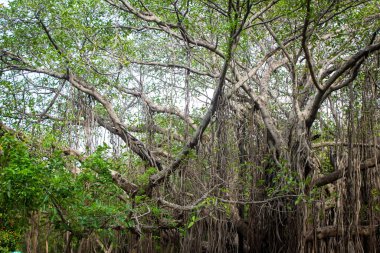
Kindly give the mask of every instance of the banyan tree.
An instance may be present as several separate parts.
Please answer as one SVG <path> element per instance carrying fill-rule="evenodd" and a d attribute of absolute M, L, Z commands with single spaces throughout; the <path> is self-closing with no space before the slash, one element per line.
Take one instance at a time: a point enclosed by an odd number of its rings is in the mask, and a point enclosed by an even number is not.
<path fill-rule="evenodd" d="M 380 70 L 380 2 L 376 0 L 215 0 L 57 0 L 10 0 L 0 5 L 0 250 L 21 250 L 27 252 L 353 252 L 378 252 L 380 248 L 380 88 L 379 84 Z"/>

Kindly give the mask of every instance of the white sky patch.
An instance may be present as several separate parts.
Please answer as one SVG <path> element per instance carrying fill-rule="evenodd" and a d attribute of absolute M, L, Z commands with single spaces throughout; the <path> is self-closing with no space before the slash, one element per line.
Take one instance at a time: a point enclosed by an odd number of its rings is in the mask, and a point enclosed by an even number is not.
<path fill-rule="evenodd" d="M 7 6 L 8 6 L 8 2 L 10 1 L 7 0 L 0 0 L 0 5 Z"/>

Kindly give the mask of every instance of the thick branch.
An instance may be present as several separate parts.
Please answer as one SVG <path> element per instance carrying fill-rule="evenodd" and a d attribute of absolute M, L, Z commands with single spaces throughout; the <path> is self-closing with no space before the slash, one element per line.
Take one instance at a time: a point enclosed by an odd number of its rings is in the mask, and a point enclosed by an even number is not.
<path fill-rule="evenodd" d="M 380 41 L 379 43 L 368 46 L 358 52 L 350 57 L 341 67 L 337 69 L 325 83 L 322 88 L 322 89 L 317 92 L 313 99 L 309 100 L 308 104 L 306 106 L 304 111 L 306 124 L 310 128 L 315 119 L 320 106 L 326 97 L 326 92 L 331 92 L 330 88 L 336 81 L 340 77 L 348 70 L 357 66 L 357 62 L 361 62 L 362 58 L 363 58 L 376 51 L 380 49 Z M 357 75 L 357 69 L 354 69 L 353 74 L 356 78 L 355 72 Z M 354 80 L 350 77 L 349 82 L 351 82 Z"/>
<path fill-rule="evenodd" d="M 316 231 L 312 231 L 306 232 L 307 236 L 306 240 L 311 241 L 309 240 L 313 240 L 314 236 L 314 233 L 316 233 L 316 238 L 321 240 L 330 237 L 335 237 L 342 236 L 349 231 L 349 229 L 338 226 L 327 226 L 325 227 L 317 228 Z M 354 234 L 355 233 L 359 233 L 357 234 L 363 236 L 368 236 L 375 233 L 379 226 L 375 225 L 376 226 L 360 226 L 352 230 Z"/>
<path fill-rule="evenodd" d="M 160 170 L 162 169 L 161 164 L 152 156 L 150 151 L 142 142 L 127 131 L 127 130 L 121 122 L 111 103 L 91 85 L 84 80 L 73 75 L 72 73 L 64 74 L 51 70 L 46 69 L 33 67 L 30 63 L 23 59 L 21 57 L 4 50 L 1 50 L 0 57 L 2 61 L 7 63 L 14 70 L 23 70 L 28 71 L 34 73 L 38 73 L 45 74 L 49 76 L 63 80 L 67 80 L 72 86 L 85 93 L 91 96 L 98 102 L 103 105 L 112 121 L 113 125 L 112 128 L 114 133 L 118 135 L 123 139 L 133 152 L 137 154 L 141 159 L 149 164 L 149 166 L 156 167 Z M 9 58 L 15 62 L 14 64 L 6 60 Z M 20 63 L 18 65 L 15 63 Z"/>
<path fill-rule="evenodd" d="M 318 178 L 312 183 L 313 186 L 320 187 L 334 182 L 343 177 L 343 171 L 345 170 L 338 170 L 331 173 Z M 378 150 L 376 155 L 373 157 L 365 160 L 365 161 L 360 164 L 360 170 L 365 170 L 374 167 L 378 164 L 380 163 L 380 150 Z"/>
<path fill-rule="evenodd" d="M 130 182 L 126 179 L 119 173 L 116 171 L 110 170 L 112 178 L 116 185 L 117 185 L 127 193 L 128 195 L 133 196 L 137 193 L 138 189 L 138 186 Z"/>
<path fill-rule="evenodd" d="M 326 82 L 324 85 L 323 89 L 325 89 L 329 87 L 341 76 L 349 69 L 356 65 L 357 62 L 363 57 L 380 49 L 380 41 L 379 43 L 371 45 L 368 46 L 358 52 L 352 56 L 336 71 L 334 73 Z"/>
<path fill-rule="evenodd" d="M 105 120 L 98 117 L 97 116 L 97 121 L 99 124 L 110 132 L 114 134 L 119 136 L 124 142 L 128 144 L 129 148 L 135 153 L 143 160 L 147 162 L 150 166 L 155 167 L 160 170 L 162 170 L 162 166 L 160 162 L 153 156 L 151 151 L 147 149 L 143 143 L 127 131 L 127 127 L 125 126 L 121 123 L 118 124 L 118 127 L 115 127 L 115 125 L 105 121 Z"/>
<path fill-rule="evenodd" d="M 236 41 L 232 41 L 230 45 L 229 52 L 224 63 L 218 83 L 217 88 L 215 89 L 213 97 L 210 106 L 207 111 L 203 118 L 201 123 L 198 127 L 192 138 L 186 145 L 182 150 L 180 154 L 174 162 L 167 168 L 150 177 L 150 182 L 149 189 L 157 185 L 179 168 L 182 163 L 186 158 L 192 149 L 196 147 L 201 139 L 204 132 L 208 126 L 218 106 L 218 103 L 220 99 L 224 85 L 232 54 L 232 49 Z"/>
<path fill-rule="evenodd" d="M 242 85 L 243 90 L 247 93 L 252 100 L 254 104 L 258 107 L 261 113 L 262 118 L 269 132 L 275 143 L 275 147 L 279 152 L 284 146 L 284 141 L 274 122 L 273 118 L 272 118 L 264 100 L 260 97 L 255 95 L 249 87 L 245 84 Z"/>

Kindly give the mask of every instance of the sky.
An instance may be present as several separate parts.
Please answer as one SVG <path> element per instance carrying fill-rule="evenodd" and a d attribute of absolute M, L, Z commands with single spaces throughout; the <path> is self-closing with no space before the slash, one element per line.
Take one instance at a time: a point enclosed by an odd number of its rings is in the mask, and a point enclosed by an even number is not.
<path fill-rule="evenodd" d="M 0 4 L 4 4 L 6 6 L 9 0 L 0 0 Z"/>

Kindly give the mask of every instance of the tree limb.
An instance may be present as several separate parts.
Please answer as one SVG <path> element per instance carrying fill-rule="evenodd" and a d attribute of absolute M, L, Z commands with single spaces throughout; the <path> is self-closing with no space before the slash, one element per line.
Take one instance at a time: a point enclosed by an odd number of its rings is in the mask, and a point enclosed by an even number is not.
<path fill-rule="evenodd" d="M 338 180 L 342 178 L 344 170 L 341 169 L 320 177 L 314 180 L 311 185 L 317 187 L 321 187 L 328 184 L 333 183 Z M 375 167 L 376 165 L 380 163 L 380 150 L 378 150 L 375 156 L 366 160 L 360 164 L 360 170 L 364 170 Z"/>
<path fill-rule="evenodd" d="M 318 111 L 321 104 L 326 98 L 325 94 L 328 90 L 336 81 L 340 77 L 345 74 L 347 70 L 356 66 L 358 62 L 360 62 L 363 57 L 367 57 L 371 53 L 380 50 L 380 41 L 379 43 L 367 46 L 359 51 L 344 62 L 344 64 L 335 71 L 333 73 L 326 81 L 323 86 L 322 89 L 317 92 L 313 99 L 309 100 L 305 108 L 303 113 L 305 114 L 305 120 L 307 127 L 311 127 L 316 117 Z M 350 83 L 353 78 L 350 79 Z"/>

